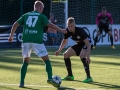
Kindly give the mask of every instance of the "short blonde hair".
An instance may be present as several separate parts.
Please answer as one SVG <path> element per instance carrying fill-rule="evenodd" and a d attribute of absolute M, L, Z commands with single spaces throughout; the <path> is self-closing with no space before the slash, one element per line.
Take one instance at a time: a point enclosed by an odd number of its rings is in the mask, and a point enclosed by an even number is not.
<path fill-rule="evenodd" d="M 67 19 L 67 24 L 70 23 L 75 23 L 75 19 L 72 17 L 71 17 Z"/>
<path fill-rule="evenodd" d="M 35 0 L 34 7 L 35 8 L 39 6 L 43 6 L 44 8 L 44 5 L 41 1 L 37 0 L 36 2 Z"/>

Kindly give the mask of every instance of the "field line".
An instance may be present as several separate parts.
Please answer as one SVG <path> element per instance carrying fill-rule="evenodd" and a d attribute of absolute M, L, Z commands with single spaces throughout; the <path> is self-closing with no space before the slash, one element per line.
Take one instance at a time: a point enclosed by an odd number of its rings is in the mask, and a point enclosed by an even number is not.
<path fill-rule="evenodd" d="M 84 88 L 80 88 L 70 87 L 66 87 L 62 86 L 59 88 L 68 88 L 65 90 L 106 90 L 104 89 L 95 89 L 91 88 L 93 89 Z M 35 85 L 34 84 L 32 85 L 33 84 L 29 85 L 26 84 L 25 86 L 32 86 L 30 87 L 34 86 L 42 88 L 56 88 L 52 86 L 47 86 Z M 10 84 L 0 83 L 0 86 L 18 86 L 20 84 Z"/>

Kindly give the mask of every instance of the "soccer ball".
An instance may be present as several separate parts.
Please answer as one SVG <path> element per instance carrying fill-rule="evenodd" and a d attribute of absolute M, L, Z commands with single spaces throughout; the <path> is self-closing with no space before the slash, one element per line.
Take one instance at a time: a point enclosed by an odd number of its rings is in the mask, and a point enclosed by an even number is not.
<path fill-rule="evenodd" d="M 62 80 L 60 76 L 56 75 L 55 75 L 51 77 L 53 78 L 53 79 L 57 84 L 61 84 L 62 82 Z"/>

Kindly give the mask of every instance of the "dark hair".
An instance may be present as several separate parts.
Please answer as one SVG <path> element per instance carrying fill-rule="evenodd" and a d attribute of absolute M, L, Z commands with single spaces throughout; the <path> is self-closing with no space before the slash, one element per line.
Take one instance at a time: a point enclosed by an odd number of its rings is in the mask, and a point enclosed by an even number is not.
<path fill-rule="evenodd" d="M 106 10 L 106 7 L 102 7 L 102 10 Z"/>

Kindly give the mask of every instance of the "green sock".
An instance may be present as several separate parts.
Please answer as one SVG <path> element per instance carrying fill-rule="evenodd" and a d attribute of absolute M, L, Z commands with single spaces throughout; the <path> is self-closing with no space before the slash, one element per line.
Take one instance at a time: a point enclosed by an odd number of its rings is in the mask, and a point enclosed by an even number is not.
<path fill-rule="evenodd" d="M 52 68 L 50 60 L 45 60 L 47 61 L 44 61 L 46 65 L 46 70 L 48 77 L 48 79 L 52 79 Z"/>
<path fill-rule="evenodd" d="M 20 82 L 22 84 L 24 84 L 24 81 L 27 70 L 28 63 L 27 62 L 23 62 L 21 69 L 20 73 L 21 71 Z"/>

